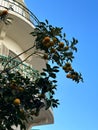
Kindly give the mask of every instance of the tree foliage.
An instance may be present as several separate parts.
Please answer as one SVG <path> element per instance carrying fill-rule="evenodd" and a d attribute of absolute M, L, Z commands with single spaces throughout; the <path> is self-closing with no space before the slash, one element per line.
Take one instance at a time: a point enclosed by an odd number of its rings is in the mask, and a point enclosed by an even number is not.
<path fill-rule="evenodd" d="M 3 130 L 13 130 L 12 126 L 15 125 L 16 127 L 20 124 L 21 130 L 26 130 L 26 121 L 27 123 L 29 118 L 33 120 L 33 117 L 39 115 L 41 108 L 45 107 L 46 111 L 49 107 L 58 107 L 59 101 L 59 100 L 54 98 L 55 91 L 57 88 L 57 81 L 56 76 L 59 71 L 59 68 L 62 68 L 66 74 L 66 77 L 78 83 L 83 80 L 81 73 L 77 73 L 72 66 L 72 64 L 74 57 L 74 52 L 77 52 L 77 48 L 76 46 L 78 42 L 78 40 L 74 38 L 73 37 L 71 41 L 66 40 L 66 36 L 65 32 L 63 35 L 62 30 L 62 28 L 56 27 L 54 27 L 48 23 L 47 19 L 45 22 L 40 22 L 40 24 L 36 26 L 36 27 L 32 33 L 31 31 L 31 35 L 35 38 L 35 42 L 34 46 L 32 45 L 34 49 L 34 51 L 32 54 L 38 55 L 39 57 L 44 59 L 45 61 L 46 59 L 46 66 L 40 74 L 40 75 L 37 79 L 33 79 L 26 76 L 23 76 L 17 69 L 13 71 L 13 70 L 16 66 L 12 68 L 8 67 L 8 65 L 11 61 L 13 59 L 13 60 L 17 57 L 15 57 L 10 60 L 8 62 L 0 74 L 0 129 Z M 1 19 L 3 19 L 4 20 L 5 19 L 1 17 Z M 22 54 L 25 53 L 24 51 Z"/>

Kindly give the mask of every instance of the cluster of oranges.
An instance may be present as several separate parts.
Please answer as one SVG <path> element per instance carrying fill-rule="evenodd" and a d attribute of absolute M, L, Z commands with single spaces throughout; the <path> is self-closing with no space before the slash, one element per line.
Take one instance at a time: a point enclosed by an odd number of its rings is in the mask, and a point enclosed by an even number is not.
<path fill-rule="evenodd" d="M 68 78 L 75 80 L 77 77 L 77 75 L 75 74 L 69 73 L 65 76 Z"/>
<path fill-rule="evenodd" d="M 42 45 L 48 49 L 50 49 L 50 53 L 55 53 L 56 51 L 56 47 L 55 49 L 54 45 L 58 45 L 56 46 L 60 49 L 58 50 L 62 50 L 62 49 L 66 51 L 69 49 L 69 46 L 65 46 L 64 43 L 65 42 L 59 42 L 59 40 L 55 37 L 51 38 L 48 36 L 44 37 L 44 39 L 42 41 Z M 45 53 L 43 57 L 46 61 L 48 58 L 48 54 Z M 68 67 L 67 68 L 68 70 Z"/>
<path fill-rule="evenodd" d="M 56 44 L 54 43 L 57 43 L 58 41 L 56 37 L 53 37 L 52 39 L 48 36 L 46 36 L 43 40 L 42 42 L 43 46 L 47 47 L 47 48 L 52 47 Z M 58 44 L 59 48 L 64 48 L 66 50 L 70 49 L 69 48 L 69 46 L 66 46 L 64 47 L 64 42 L 60 42 Z"/>
<path fill-rule="evenodd" d="M 15 106 L 19 106 L 21 104 L 21 100 L 19 98 L 15 98 L 13 102 L 13 103 Z M 20 109 L 20 113 L 23 114 L 24 114 L 24 111 L 21 107 Z"/>
<path fill-rule="evenodd" d="M 43 39 L 42 43 L 44 44 L 42 45 L 48 48 L 54 46 L 55 42 L 52 40 L 51 40 L 49 36 L 47 36 Z"/>
<path fill-rule="evenodd" d="M 53 47 L 57 41 L 57 39 L 55 38 L 52 39 L 48 36 L 47 36 L 43 39 L 42 43 L 44 47 L 49 48 L 50 48 L 50 52 L 53 53 L 57 52 L 55 51 L 57 50 Z M 48 58 L 48 54 L 46 52 L 43 57 L 46 61 Z"/>
<path fill-rule="evenodd" d="M 16 106 L 19 105 L 21 102 L 19 98 L 16 98 L 14 99 L 13 104 L 16 105 Z M 17 89 L 19 92 L 23 92 L 24 90 L 22 87 L 19 87 Z M 16 89 L 16 88 L 15 88 Z"/>
<path fill-rule="evenodd" d="M 66 77 L 74 80 L 75 78 L 76 80 L 77 75 L 75 73 L 71 73 L 73 70 L 71 64 L 68 62 L 63 66 L 63 70 L 67 73 L 68 73 L 66 76 Z"/>
<path fill-rule="evenodd" d="M 12 80 L 11 85 L 10 83 L 10 88 L 16 91 L 23 92 L 24 90 L 24 88 L 20 86 L 18 87 L 15 80 Z M 19 98 L 15 98 L 13 102 L 14 105 L 19 105 L 21 102 Z"/>
<path fill-rule="evenodd" d="M 67 73 L 72 70 L 72 67 L 70 63 L 68 62 L 63 66 L 63 70 Z"/>
<path fill-rule="evenodd" d="M 10 89 L 11 88 L 20 92 L 23 92 L 24 90 L 24 88 L 20 86 L 18 87 L 16 83 L 17 82 L 13 80 L 10 85 Z"/>

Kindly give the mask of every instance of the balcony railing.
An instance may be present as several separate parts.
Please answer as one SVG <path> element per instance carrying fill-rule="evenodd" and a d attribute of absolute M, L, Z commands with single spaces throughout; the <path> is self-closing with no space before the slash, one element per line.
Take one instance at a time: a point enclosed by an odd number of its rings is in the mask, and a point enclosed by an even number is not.
<path fill-rule="evenodd" d="M 41 76 L 38 71 L 33 69 L 34 68 L 29 65 L 27 65 L 18 60 L 11 60 L 12 58 L 11 57 L 7 57 L 2 55 L 0 55 L 0 71 L 2 72 L 6 66 L 6 69 L 8 69 L 12 71 L 13 72 L 14 72 L 18 71 L 22 76 L 27 77 L 32 81 L 34 81 L 39 78 L 41 77 Z M 50 99 L 50 95 L 51 96 L 49 92 L 47 92 L 46 95 L 47 98 Z"/>
<path fill-rule="evenodd" d="M 35 26 L 39 24 L 40 23 L 36 16 L 28 9 L 23 5 L 15 0 L 0 0 L 0 9 L 4 9 L 4 8 L 9 10 L 9 9 L 14 12 L 17 13 L 28 20 L 29 21 Z"/>
<path fill-rule="evenodd" d="M 25 77 L 31 78 L 29 79 L 31 80 L 35 80 L 40 77 L 40 75 L 37 70 L 35 70 L 30 66 L 21 62 L 22 61 L 16 60 L 11 60 L 12 58 L 11 57 L 7 57 L 0 55 L 0 69 L 1 73 L 3 69 L 4 70 L 5 67 L 13 72 L 19 71 L 18 72 Z"/>

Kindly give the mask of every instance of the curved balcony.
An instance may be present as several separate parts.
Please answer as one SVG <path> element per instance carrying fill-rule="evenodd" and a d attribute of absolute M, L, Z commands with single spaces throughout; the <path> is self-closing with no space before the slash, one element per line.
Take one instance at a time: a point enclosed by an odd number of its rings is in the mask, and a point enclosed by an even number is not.
<path fill-rule="evenodd" d="M 36 80 L 39 76 L 40 78 L 40 75 L 37 70 L 35 70 L 29 65 L 27 65 L 18 60 L 12 60 L 12 58 L 11 57 L 7 57 L 0 55 L 0 68 L 1 72 L 4 68 L 8 68 L 8 69 L 13 71 L 14 72 L 19 71 L 22 75 L 26 77 L 26 76 L 32 80 Z"/>
<path fill-rule="evenodd" d="M 7 9 L 12 11 L 20 15 L 25 18 L 29 21 L 35 26 L 39 24 L 39 21 L 35 15 L 27 8 L 22 4 L 18 2 L 15 0 L 0 0 L 0 9 Z"/>
<path fill-rule="evenodd" d="M 37 70 L 34 70 L 31 66 L 24 64 L 20 61 L 18 60 L 14 60 L 10 57 L 8 57 L 0 55 L 0 71 L 3 72 L 1 71 L 5 68 L 4 67 L 8 68 L 13 71 L 12 72 L 16 71 L 14 72 L 18 71 L 24 76 L 29 76 L 27 77 L 31 79 L 29 80 L 36 80 L 39 76 L 40 78 L 40 76 Z M 27 130 L 29 130 L 33 127 L 31 126 L 36 126 L 46 124 L 52 124 L 54 123 L 54 119 L 53 114 L 52 107 L 51 107 L 47 110 L 46 111 L 44 106 L 43 109 L 42 107 L 38 116 L 34 116 L 33 120 L 28 120 L 28 123 L 26 124 L 27 128 Z M 48 93 L 46 94 L 47 98 L 50 98 L 50 93 Z M 15 130 L 20 130 L 20 128 L 18 127 L 16 128 L 15 126 Z M 43 101 L 44 103 L 44 100 Z"/>
<path fill-rule="evenodd" d="M 19 74 L 21 74 L 25 77 L 27 77 L 32 80 L 35 80 L 41 77 L 41 75 L 40 75 L 38 70 L 33 69 L 33 67 L 28 64 L 24 63 L 20 60 L 18 58 L 18 57 L 14 59 L 15 58 L 9 57 L 5 57 L 7 56 L 0 55 L 0 71 L 4 71 L 2 70 L 7 69 L 12 70 L 12 72 L 16 72 L 17 71 L 21 73 Z M 46 97 L 49 98 L 50 98 L 50 93 L 46 93 Z M 18 60 L 16 60 L 17 58 Z"/>

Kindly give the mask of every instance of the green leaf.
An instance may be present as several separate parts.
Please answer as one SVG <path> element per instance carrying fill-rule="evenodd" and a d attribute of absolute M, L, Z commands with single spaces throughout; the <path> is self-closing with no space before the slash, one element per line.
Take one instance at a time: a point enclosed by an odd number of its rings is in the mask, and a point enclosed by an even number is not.
<path fill-rule="evenodd" d="M 51 100 L 48 100 L 47 98 L 46 103 L 46 109 L 45 107 L 46 111 L 51 105 Z"/>
<path fill-rule="evenodd" d="M 63 37 L 66 37 L 66 33 L 62 34 L 65 36 Z"/>
<path fill-rule="evenodd" d="M 53 69 L 54 72 L 59 72 L 59 70 L 57 69 Z"/>
<path fill-rule="evenodd" d="M 48 25 L 48 20 L 47 19 L 45 20 Z"/>
<path fill-rule="evenodd" d="M 59 67 L 58 66 L 54 66 L 53 69 L 58 69 Z"/>
<path fill-rule="evenodd" d="M 40 22 L 40 23 L 39 27 L 40 25 L 44 26 L 47 25 L 43 22 Z"/>
<path fill-rule="evenodd" d="M 51 67 L 47 62 L 46 66 L 49 71 L 51 68 Z"/>
<path fill-rule="evenodd" d="M 72 47 L 73 50 L 77 52 L 77 48 L 76 47 Z"/>
<path fill-rule="evenodd" d="M 49 73 L 49 76 L 55 79 L 56 78 L 56 74 L 52 73 Z"/>
<path fill-rule="evenodd" d="M 59 58 L 60 58 L 58 54 L 59 53 L 55 54 L 54 54 L 52 58 L 56 61 L 55 62 L 59 63 L 57 62 L 59 62 Z"/>
<path fill-rule="evenodd" d="M 54 80 L 51 82 L 58 83 L 56 82 L 58 81 Z"/>
<path fill-rule="evenodd" d="M 47 69 L 43 68 L 43 71 L 47 72 Z"/>
<path fill-rule="evenodd" d="M 46 76 L 47 74 L 44 72 L 41 73 L 42 76 Z"/>

